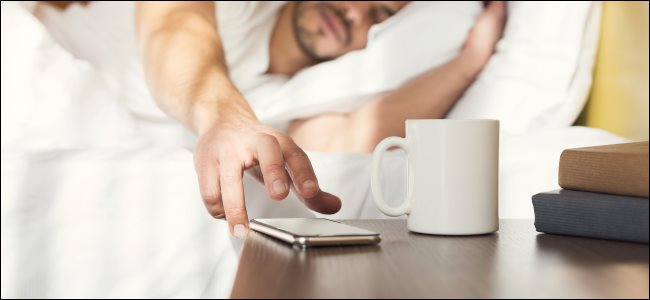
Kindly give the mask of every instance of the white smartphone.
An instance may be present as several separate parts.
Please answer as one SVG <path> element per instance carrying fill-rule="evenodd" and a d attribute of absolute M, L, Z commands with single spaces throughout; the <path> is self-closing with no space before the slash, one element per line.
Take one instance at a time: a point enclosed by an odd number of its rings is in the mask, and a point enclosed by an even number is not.
<path fill-rule="evenodd" d="M 381 241 L 380 234 L 375 232 L 323 218 L 286 218 L 284 219 L 255 219 L 251 220 L 250 225 L 251 229 L 264 234 L 293 245 L 301 247 L 320 246 L 361 245 L 376 244 Z"/>

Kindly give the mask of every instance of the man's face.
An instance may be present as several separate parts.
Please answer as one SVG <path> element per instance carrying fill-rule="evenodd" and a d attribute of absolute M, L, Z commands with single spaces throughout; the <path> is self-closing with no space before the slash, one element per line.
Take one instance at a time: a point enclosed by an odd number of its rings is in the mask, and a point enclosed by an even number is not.
<path fill-rule="evenodd" d="M 297 3 L 292 22 L 294 33 L 301 48 L 309 57 L 318 62 L 329 60 L 351 51 L 364 48 L 366 45 L 369 28 L 373 25 L 384 21 L 406 5 L 409 1 L 302 1 Z"/>

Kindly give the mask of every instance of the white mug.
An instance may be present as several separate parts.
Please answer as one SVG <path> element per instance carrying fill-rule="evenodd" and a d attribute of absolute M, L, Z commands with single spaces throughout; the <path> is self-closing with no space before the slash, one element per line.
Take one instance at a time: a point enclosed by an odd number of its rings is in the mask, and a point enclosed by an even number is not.
<path fill-rule="evenodd" d="M 406 138 L 389 137 L 381 141 L 374 150 L 371 178 L 371 187 L 376 205 L 383 213 L 389 216 L 408 215 L 408 229 L 413 232 L 444 235 L 471 235 L 492 233 L 498 230 L 498 178 L 499 120 L 479 120 L 431 119 L 429 120 L 406 120 Z M 391 147 L 399 147 L 407 153 L 407 165 L 408 181 L 406 201 L 397 207 L 388 206 L 382 196 L 380 182 L 380 169 L 383 153 Z"/>

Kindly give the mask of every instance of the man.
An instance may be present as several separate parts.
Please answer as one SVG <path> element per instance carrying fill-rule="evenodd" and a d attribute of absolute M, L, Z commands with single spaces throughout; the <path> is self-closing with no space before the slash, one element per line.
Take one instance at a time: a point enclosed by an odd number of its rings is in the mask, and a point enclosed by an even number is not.
<path fill-rule="evenodd" d="M 505 24 L 506 17 L 505 4 L 501 2 L 492 2 L 480 16 L 467 38 L 461 53 L 449 62 L 419 75 L 405 83 L 396 90 L 379 96 L 367 105 L 349 114 L 325 114 L 308 119 L 293 121 L 288 132 L 295 142 L 304 149 L 316 151 L 331 152 L 343 151 L 348 152 L 371 153 L 381 140 L 389 136 L 405 136 L 405 119 L 428 119 L 443 118 L 479 73 L 493 53 L 496 43 L 501 37 Z"/>
<path fill-rule="evenodd" d="M 292 137 L 307 148 L 322 150 L 355 150 L 366 152 L 386 135 L 404 135 L 403 119 L 417 117 L 442 118 L 481 69 L 491 54 L 503 28 L 504 12 L 502 3 L 492 4 L 481 17 L 470 35 L 461 54 L 451 62 L 421 75 L 353 114 L 324 116 L 295 122 L 291 129 L 292 136 L 261 124 L 238 88 L 228 65 L 238 54 L 224 51 L 225 47 L 233 48 L 224 41 L 217 17 L 228 17 L 218 11 L 228 4 L 201 2 L 179 2 L 175 3 L 138 3 L 136 10 L 136 29 L 149 87 L 159 106 L 168 114 L 196 132 L 199 138 L 195 151 L 195 164 L 202 197 L 209 213 L 216 218 L 227 217 L 233 236 L 244 237 L 248 229 L 242 181 L 243 170 L 259 164 L 267 191 L 271 198 L 278 200 L 286 197 L 292 183 L 310 209 L 323 213 L 336 213 L 342 204 L 337 197 L 321 190 L 308 158 Z M 339 56 L 350 51 L 365 47 L 369 28 L 393 15 L 407 2 L 290 2 L 279 9 L 263 52 L 268 53 L 265 73 L 291 76 L 304 68 Z M 248 49 L 238 49 L 240 54 L 260 50 L 257 32 L 263 25 L 243 32 L 237 45 Z M 351 123 L 359 126 L 343 135 L 329 135 L 329 143 L 323 144 L 312 138 L 316 128 L 322 126 L 336 131 Z M 248 9 L 247 17 L 261 12 L 258 8 Z M 378 117 L 386 118 L 385 122 L 371 122 Z M 396 101 L 408 97 L 411 103 Z"/>

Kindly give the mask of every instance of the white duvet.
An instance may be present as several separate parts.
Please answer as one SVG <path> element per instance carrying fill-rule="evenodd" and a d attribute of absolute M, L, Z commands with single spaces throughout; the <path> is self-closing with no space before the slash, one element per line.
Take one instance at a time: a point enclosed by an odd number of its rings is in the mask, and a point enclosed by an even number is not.
<path fill-rule="evenodd" d="M 38 23 L 15 5 L 3 1 L 2 5 L 1 190 L 1 297 L 228 297 L 235 274 L 241 242 L 230 238 L 226 223 L 209 217 L 201 203 L 192 162 L 193 136 L 179 125 L 167 120 L 141 118 L 128 109 L 89 64 L 73 57 L 47 37 Z M 500 218 L 533 218 L 531 194 L 557 188 L 557 166 L 560 153 L 563 148 L 620 142 L 620 138 L 596 129 L 573 127 L 520 136 L 502 136 L 500 160 Z M 346 154 L 308 153 L 323 188 L 340 196 L 344 207 L 333 218 L 382 218 L 372 202 L 369 186 L 370 156 Z M 262 185 L 247 174 L 245 179 L 247 206 L 251 217 L 312 216 L 294 197 L 278 203 L 267 198 Z M 385 159 L 384 178 L 387 198 L 399 200 L 405 191 L 404 162 L 401 153 L 390 153 Z"/>

